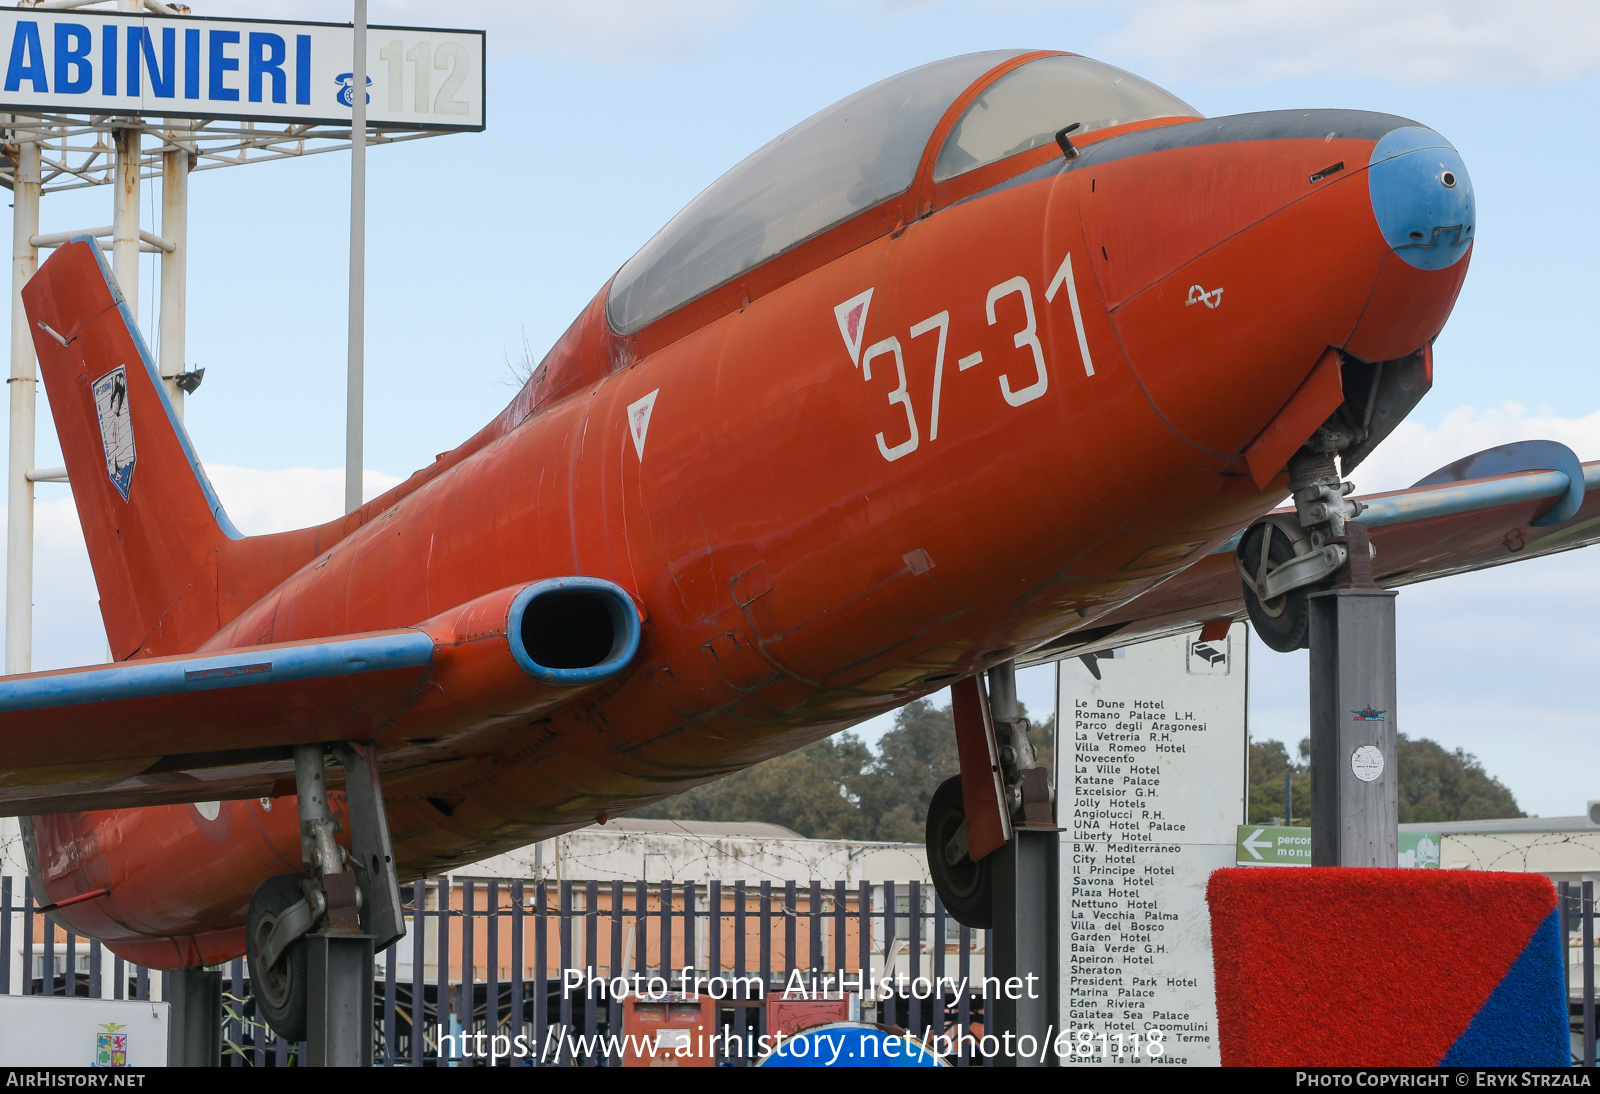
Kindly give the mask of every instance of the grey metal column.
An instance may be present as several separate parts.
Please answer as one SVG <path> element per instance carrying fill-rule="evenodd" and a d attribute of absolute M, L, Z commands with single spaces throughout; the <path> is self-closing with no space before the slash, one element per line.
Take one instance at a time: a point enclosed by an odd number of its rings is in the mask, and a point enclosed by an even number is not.
<path fill-rule="evenodd" d="M 1007 1031 L 1013 1033 L 1012 1051 L 995 1058 L 996 1066 L 1055 1066 L 1060 1063 L 1051 1046 L 1043 1043 L 1055 1027 L 1059 1016 L 1059 835 L 1055 829 L 1016 828 L 1012 839 L 993 855 L 993 953 L 989 955 L 988 975 L 999 978 L 1001 986 L 1020 984 L 1019 999 L 1006 998 L 1006 992 L 987 1001 L 986 1032 L 1002 1038 Z M 1032 1037 L 1032 1051 L 1026 1056 L 1016 1050 L 1022 1037 Z"/>
<path fill-rule="evenodd" d="M 1310 724 L 1312 792 L 1312 865 L 1319 866 L 1397 867 L 1398 863 L 1398 829 L 1396 743 L 1395 595 L 1359 578 L 1310 597 Z"/>
<path fill-rule="evenodd" d="M 185 393 L 175 379 L 186 371 L 186 276 L 188 241 L 187 236 L 187 202 L 191 154 L 189 149 L 177 143 L 177 136 L 169 129 L 164 138 L 172 146 L 163 155 L 161 235 L 175 248 L 162 252 L 160 262 L 159 361 L 158 370 L 178 421 L 183 422 Z"/>
<path fill-rule="evenodd" d="M 372 936 L 364 934 L 353 934 L 324 930 L 307 935 L 307 1065 L 315 1067 L 370 1067 L 372 1063 L 374 1023 L 374 961 Z"/>
<path fill-rule="evenodd" d="M 168 980 L 170 1010 L 168 1064 L 177 1067 L 217 1067 L 221 1066 L 222 972 L 193 967 L 174 970 Z"/>
<path fill-rule="evenodd" d="M 4 673 L 27 673 L 31 668 L 34 549 L 34 484 L 29 475 L 34 471 L 37 375 L 35 350 L 20 291 L 37 270 L 38 252 L 31 240 L 38 234 L 41 185 L 41 154 L 38 142 L 26 141 L 18 145 L 13 191 L 14 219 L 11 314 L 11 368 L 9 382 L 9 451 L 7 501 L 6 624 Z"/>

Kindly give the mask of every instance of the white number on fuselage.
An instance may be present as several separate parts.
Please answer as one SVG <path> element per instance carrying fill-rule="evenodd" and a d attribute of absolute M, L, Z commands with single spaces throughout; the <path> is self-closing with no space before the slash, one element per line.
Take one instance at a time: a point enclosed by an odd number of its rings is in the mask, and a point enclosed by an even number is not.
<path fill-rule="evenodd" d="M 996 306 L 1013 293 L 1022 299 L 1024 326 L 1012 336 L 1015 349 L 1028 349 L 1035 372 L 1032 382 L 1019 389 L 1013 389 L 1009 373 L 1002 373 L 997 380 L 1005 403 L 1018 408 L 1041 397 L 1048 392 L 1049 379 L 1043 348 L 1039 339 L 1032 290 L 1027 279 L 1019 274 L 990 288 L 984 306 L 989 327 L 1001 322 Z M 871 360 L 893 354 L 898 385 L 887 397 L 891 406 L 898 405 L 904 408 L 909 437 L 896 445 L 889 445 L 882 431 L 876 434 L 877 445 L 885 460 L 892 462 L 918 449 L 921 440 L 908 387 L 903 348 L 897 336 L 890 336 L 872 345 L 860 356 L 864 381 L 871 381 Z M 945 309 L 909 327 L 909 336 L 912 340 L 937 330 L 928 441 L 938 440 L 945 360 L 950 323 L 950 312 Z M 1069 252 L 1054 275 L 1045 294 L 1046 303 L 1053 302 L 1059 290 L 1065 286 L 1078 345 L 1086 376 L 1094 375 L 1074 280 Z M 853 298 L 862 314 L 849 316 L 857 325 L 854 343 L 844 318 L 840 318 L 840 329 L 849 351 L 860 345 L 868 294 Z M 985 362 L 980 351 L 959 358 L 958 370 L 964 372 Z"/>
<path fill-rule="evenodd" d="M 908 383 L 901 344 L 897 337 L 892 336 L 876 343 L 863 354 L 862 363 L 865 380 L 871 381 L 871 361 L 876 357 L 892 353 L 896 366 L 899 386 L 889 395 L 889 404 L 903 404 L 909 432 L 909 439 L 892 447 L 886 444 L 883 432 L 876 433 L 876 442 L 881 453 L 886 460 L 891 462 L 915 450 L 919 443 L 918 429 L 908 391 Z"/>
<path fill-rule="evenodd" d="M 1036 322 L 1029 283 L 1020 275 L 991 288 L 986 298 L 986 312 L 989 325 L 993 326 L 997 322 L 995 306 L 998 301 L 1014 293 L 1022 298 L 1026 322 L 1025 328 L 1014 336 L 1014 346 L 1019 349 L 1026 346 L 1031 350 L 1037 377 L 1033 383 L 1020 390 L 1012 391 L 1008 375 L 1002 374 L 999 379 L 1002 394 L 1008 404 L 1014 407 L 1023 405 L 1044 395 L 1048 388 L 1048 375 L 1045 365 L 1042 348 L 1036 333 Z"/>

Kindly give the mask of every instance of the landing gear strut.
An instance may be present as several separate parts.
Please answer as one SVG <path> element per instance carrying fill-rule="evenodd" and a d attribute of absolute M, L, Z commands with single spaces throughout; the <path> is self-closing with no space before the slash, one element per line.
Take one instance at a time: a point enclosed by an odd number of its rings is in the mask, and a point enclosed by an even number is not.
<path fill-rule="evenodd" d="M 952 690 L 962 773 L 941 783 L 930 802 L 924 833 L 932 881 L 946 909 L 960 922 L 971 928 L 993 927 L 995 871 L 990 856 L 1008 844 L 1017 828 L 1034 827 L 1054 831 L 1047 772 L 1037 762 L 1016 697 L 1014 665 L 1010 661 L 987 672 L 987 693 L 977 677 L 960 681 Z"/>
<path fill-rule="evenodd" d="M 1236 548 L 1235 565 L 1243 581 L 1244 600 L 1251 621 L 1262 640 L 1275 651 L 1285 652 L 1308 647 L 1310 631 L 1310 595 L 1350 558 L 1345 524 L 1358 516 L 1365 506 L 1349 496 L 1354 485 L 1341 481 L 1335 462 L 1336 446 L 1349 439 L 1323 429 L 1288 462 L 1296 513 L 1265 517 L 1247 529 Z"/>
<path fill-rule="evenodd" d="M 1310 744 L 1313 793 L 1311 862 L 1315 866 L 1396 867 L 1398 860 L 1395 652 L 1395 595 L 1375 583 L 1367 527 L 1355 521 L 1363 508 L 1334 468 L 1335 452 L 1350 451 L 1351 436 L 1324 426 L 1289 463 L 1296 514 L 1270 516 L 1250 527 L 1241 538 L 1234 561 L 1243 581 L 1247 610 L 1260 638 L 1279 653 L 1309 647 Z"/>
<path fill-rule="evenodd" d="M 945 909 L 966 926 L 993 930 L 993 947 L 986 973 L 1003 983 L 1027 983 L 1042 987 L 1015 1001 L 1003 992 L 986 1016 L 988 1028 L 1046 1043 L 1059 1016 L 1059 837 L 1050 800 L 1048 774 L 1037 762 L 1016 697 L 1014 665 L 1008 662 L 989 671 L 987 695 L 980 677 L 968 677 L 952 686 L 952 702 L 962 774 L 941 784 L 930 803 L 926 832 L 930 874 Z M 1001 1061 L 1018 1067 L 1044 1061 L 1054 1050 L 1039 1056 L 1004 1056 Z"/>
<path fill-rule="evenodd" d="M 260 884 L 251 902 L 247 927 L 250 966 L 263 1016 L 282 1038 L 307 1041 L 309 1063 L 315 1066 L 370 1066 L 372 1054 L 373 953 L 404 935 L 402 909 L 374 752 L 370 746 L 343 742 L 332 747 L 345 771 L 352 853 L 348 856 L 334 839 L 336 824 L 327 804 L 324 745 L 299 746 L 294 750 L 303 857 L 308 873 L 279 875 Z"/>

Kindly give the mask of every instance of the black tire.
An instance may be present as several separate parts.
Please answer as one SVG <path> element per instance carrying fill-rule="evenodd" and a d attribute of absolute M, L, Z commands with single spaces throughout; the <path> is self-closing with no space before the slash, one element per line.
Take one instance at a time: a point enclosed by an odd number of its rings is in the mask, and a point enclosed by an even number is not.
<path fill-rule="evenodd" d="M 1309 597 L 1315 586 L 1301 587 L 1267 601 L 1262 601 L 1248 583 L 1242 582 L 1244 600 L 1250 620 L 1261 640 L 1270 648 L 1282 654 L 1309 646 Z M 1269 522 L 1258 522 L 1245 532 L 1235 553 L 1247 572 L 1256 573 L 1260 567 L 1263 536 L 1271 534 L 1267 555 L 1269 568 L 1275 568 L 1295 558 L 1295 546 L 1286 533 Z"/>
<path fill-rule="evenodd" d="M 952 838 L 966 821 L 960 775 L 945 780 L 936 790 L 929 803 L 925 831 L 925 841 L 931 878 L 945 909 L 959 922 L 973 929 L 989 929 L 993 923 L 992 869 L 990 858 L 975 862 L 964 853 L 955 863 L 948 860 L 946 852 Z"/>
<path fill-rule="evenodd" d="M 251 988 L 261 1016 L 279 1036 L 293 1043 L 306 1039 L 307 1013 L 307 951 L 304 939 L 296 940 L 271 969 L 263 968 L 258 958 L 259 951 L 282 912 L 305 897 L 302 874 L 283 874 L 268 879 L 258 886 L 250 903 L 247 925 L 247 944 Z"/>

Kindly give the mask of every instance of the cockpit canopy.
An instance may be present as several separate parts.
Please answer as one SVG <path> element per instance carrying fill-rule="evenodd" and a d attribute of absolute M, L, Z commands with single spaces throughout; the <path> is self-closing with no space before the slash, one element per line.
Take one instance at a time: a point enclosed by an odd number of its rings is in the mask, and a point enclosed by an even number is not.
<path fill-rule="evenodd" d="M 620 269 L 611 287 L 606 309 L 613 329 L 631 334 L 683 305 L 852 216 L 907 191 L 929 140 L 948 108 L 974 82 L 996 66 L 1028 51 L 995 49 L 927 64 L 874 84 L 807 119 L 744 159 L 697 196 Z M 1029 62 L 1001 76 L 975 99 L 951 131 L 934 164 L 934 181 L 941 181 L 1052 141 L 1057 130 L 1076 120 L 1080 132 L 1151 118 L 1199 116 L 1188 104 L 1132 74 L 1085 57 L 1055 54 Z"/>

